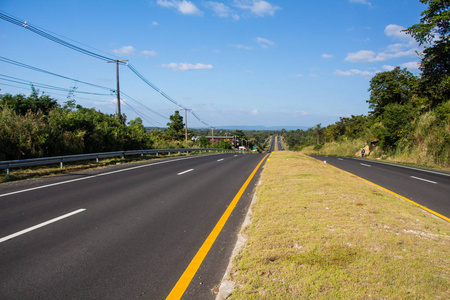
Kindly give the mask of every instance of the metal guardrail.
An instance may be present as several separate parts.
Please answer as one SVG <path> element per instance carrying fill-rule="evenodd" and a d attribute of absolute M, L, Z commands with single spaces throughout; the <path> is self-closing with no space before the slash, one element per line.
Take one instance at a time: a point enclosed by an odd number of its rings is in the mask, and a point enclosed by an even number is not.
<path fill-rule="evenodd" d="M 169 156 L 171 153 L 192 152 L 200 151 L 201 152 L 206 151 L 239 152 L 238 150 L 211 148 L 181 148 L 177 149 L 158 149 L 136 150 L 123 151 L 109 152 L 85 154 L 61 156 L 28 159 L 18 160 L 0 161 L 0 169 L 7 169 L 7 178 L 10 174 L 10 169 L 20 167 L 26 167 L 56 163 L 60 163 L 60 168 L 63 168 L 64 162 L 87 160 L 96 159 L 97 163 L 100 158 L 123 156 L 122 157 L 134 155 L 155 154 L 157 155 L 167 153 Z"/>

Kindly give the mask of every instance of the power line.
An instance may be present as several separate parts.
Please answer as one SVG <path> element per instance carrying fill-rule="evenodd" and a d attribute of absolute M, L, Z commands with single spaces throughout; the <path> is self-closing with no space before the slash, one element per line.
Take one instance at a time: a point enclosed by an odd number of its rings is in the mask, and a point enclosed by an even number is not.
<path fill-rule="evenodd" d="M 1 77 L 7 77 L 5 78 L 0 78 L 0 80 L 16 83 L 25 85 L 29 85 L 32 84 L 32 85 L 37 87 L 50 89 L 60 91 L 64 91 L 69 92 L 71 91 L 75 93 L 86 94 L 100 96 L 110 96 L 111 94 L 94 93 L 90 92 L 81 91 L 77 90 L 64 88 L 45 84 L 35 82 L 22 79 L 2 74 L 0 74 Z"/>
<path fill-rule="evenodd" d="M 128 95 L 123 92 L 122 93 L 122 94 L 124 97 L 125 98 L 133 101 L 137 103 L 146 109 L 162 118 L 167 121 L 170 120 L 167 117 L 161 114 L 145 105 Z"/>
<path fill-rule="evenodd" d="M 99 59 L 106 61 L 113 61 L 114 59 L 93 52 L 82 48 L 70 43 L 50 34 L 43 30 L 26 22 L 7 14 L 0 12 L 0 19 L 2 19 L 18 26 L 20 26 L 37 34 L 52 41 L 76 51 L 90 56 Z M 182 104 L 176 101 L 169 96 L 163 91 L 157 87 L 147 79 L 130 64 L 125 64 L 124 62 L 120 62 L 120 64 L 124 64 L 128 66 L 131 71 L 148 85 L 161 94 L 165 98 L 173 103 L 183 109 L 187 109 Z M 194 113 L 191 112 L 196 119 L 203 124 L 211 128 L 211 126 L 205 122 L 199 117 Z"/>
<path fill-rule="evenodd" d="M 112 58 L 101 55 L 82 48 L 67 42 L 44 31 L 24 21 L 18 19 L 9 15 L 0 12 L 0 18 L 13 24 L 20 26 L 37 34 L 41 36 L 71 49 L 90 56 L 99 59 L 106 61 L 114 60 Z"/>
<path fill-rule="evenodd" d="M 51 75 L 65 79 L 70 80 L 90 86 L 108 90 L 112 91 L 115 90 L 104 86 L 102 86 L 83 81 L 72 78 L 58 74 L 42 69 L 29 65 L 16 61 L 0 56 L 0 61 L 4 62 L 21 67 L 29 69 L 43 73 L 50 75 Z"/>

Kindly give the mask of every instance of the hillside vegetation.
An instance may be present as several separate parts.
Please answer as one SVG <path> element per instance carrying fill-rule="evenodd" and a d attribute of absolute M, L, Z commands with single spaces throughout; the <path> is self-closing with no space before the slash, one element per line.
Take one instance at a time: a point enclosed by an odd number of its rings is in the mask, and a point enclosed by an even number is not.
<path fill-rule="evenodd" d="M 291 150 L 302 150 L 331 155 L 354 155 L 362 148 L 369 145 L 372 157 L 388 158 L 450 168 L 450 11 L 450 2 L 441 0 L 420 0 L 429 5 L 428 9 L 423 12 L 421 22 L 410 27 L 406 31 L 410 34 L 421 44 L 425 46 L 420 66 L 421 76 L 416 76 L 405 69 L 398 67 L 390 71 L 378 73 L 371 79 L 369 88 L 370 96 L 368 100 L 370 110 L 368 114 L 341 118 L 334 124 L 324 127 L 319 124 L 315 127 L 305 131 L 283 131 L 284 141 Z"/>
<path fill-rule="evenodd" d="M 202 130 L 196 130 L 195 134 L 199 137 L 195 142 L 191 140 L 194 134 L 194 130 L 189 130 L 187 144 L 185 140 L 185 125 L 182 117 L 177 110 L 171 116 L 166 128 L 147 130 L 144 126 L 141 118 L 130 120 L 127 124 L 125 115 L 111 115 L 103 113 L 93 108 L 86 108 L 76 104 L 74 99 L 70 99 L 62 105 L 56 100 L 32 87 L 32 93 L 28 96 L 22 95 L 0 94 L 0 161 L 66 155 L 129 150 L 160 148 L 193 148 L 197 147 L 231 149 L 231 143 L 226 140 L 220 140 L 213 143 L 204 137 L 208 134 L 208 129 Z M 270 132 L 259 132 L 235 130 L 234 132 L 224 132 L 229 136 L 234 136 L 239 142 L 251 148 L 254 146 L 260 149 L 265 149 Z M 220 129 L 218 134 L 224 134 Z"/>

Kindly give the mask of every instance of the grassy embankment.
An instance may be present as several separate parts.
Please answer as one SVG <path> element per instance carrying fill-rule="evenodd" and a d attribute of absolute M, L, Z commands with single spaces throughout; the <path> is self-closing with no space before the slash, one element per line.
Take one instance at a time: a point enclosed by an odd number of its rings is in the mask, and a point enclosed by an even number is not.
<path fill-rule="evenodd" d="M 264 168 L 261 179 L 262 183 L 257 190 L 257 201 L 253 208 L 252 225 L 244 231 L 249 236 L 242 252 L 235 258 L 231 276 L 236 285 L 235 291 L 231 294 L 230 299 L 434 299 L 450 299 L 450 223 L 437 218 L 415 206 L 342 171 L 298 153 L 286 151 L 273 153 Z"/>

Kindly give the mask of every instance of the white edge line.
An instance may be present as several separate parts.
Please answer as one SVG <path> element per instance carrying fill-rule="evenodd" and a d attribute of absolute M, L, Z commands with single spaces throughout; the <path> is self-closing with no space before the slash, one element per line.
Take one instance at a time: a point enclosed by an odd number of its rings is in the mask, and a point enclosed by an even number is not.
<path fill-rule="evenodd" d="M 372 162 L 370 163 L 375 163 L 387 165 L 397 167 L 409 169 L 413 170 L 420 171 L 433 174 L 441 175 L 445 176 L 450 177 L 450 174 L 448 174 L 440 172 L 430 170 L 411 167 L 403 165 L 390 163 L 373 160 L 369 160 Z M 356 158 L 352 158 L 350 159 L 358 160 L 360 161 L 361 159 Z"/>
<path fill-rule="evenodd" d="M 371 165 L 366 165 L 368 164 L 359 163 L 362 165 L 367 167 L 371 167 Z"/>
<path fill-rule="evenodd" d="M 216 161 L 220 162 L 218 161 L 223 161 L 225 159 L 223 159 L 223 158 Z"/>
<path fill-rule="evenodd" d="M 191 169 L 184 171 L 177 174 L 177 175 L 181 175 L 185 174 L 194 170 L 195 169 Z"/>
<path fill-rule="evenodd" d="M 412 176 L 410 176 L 411 178 L 423 181 L 434 184 L 436 184 L 438 183 L 430 180 L 429 180 L 418 177 Z"/>
<path fill-rule="evenodd" d="M 45 226 L 71 216 L 77 214 L 86 210 L 87 209 L 80 209 L 75 211 L 61 216 L 50 220 L 31 227 L 5 237 L 0 239 L 0 243 L 4 242 L 11 239 L 29 232 Z"/>
<path fill-rule="evenodd" d="M 184 158 L 169 160 L 142 165 L 129 168 L 99 174 L 70 180 L 54 183 L 27 189 L 16 191 L 4 194 L 0 194 L 0 198 L 3 197 L 11 195 L 30 191 L 49 187 L 68 183 L 84 180 L 90 179 L 103 176 L 127 171 L 145 167 L 173 162 L 182 160 L 198 158 L 199 157 L 205 157 L 204 155 L 202 156 L 186 157 Z M 217 155 L 215 154 L 210 154 L 213 155 Z"/>

